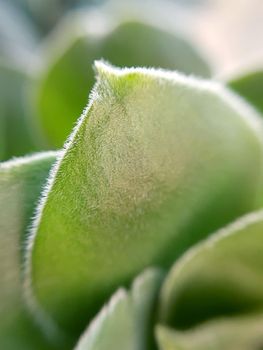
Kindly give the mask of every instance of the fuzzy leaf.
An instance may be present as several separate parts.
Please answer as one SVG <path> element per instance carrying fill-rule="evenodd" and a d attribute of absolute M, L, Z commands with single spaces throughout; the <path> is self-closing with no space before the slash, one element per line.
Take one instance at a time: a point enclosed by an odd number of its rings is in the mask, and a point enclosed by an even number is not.
<path fill-rule="evenodd" d="M 149 69 L 117 69 L 97 63 L 99 77 L 89 107 L 84 113 L 65 148 L 64 154 L 51 178 L 46 200 L 41 203 L 32 233 L 27 262 L 28 299 L 34 303 L 39 303 L 61 327 L 76 334 L 99 309 L 102 303 L 123 283 L 128 283 L 144 268 L 151 265 L 167 267 L 187 248 L 213 231 L 255 206 L 255 200 L 262 168 L 262 121 L 241 101 L 219 85 L 185 77 L 179 74 Z M 52 324 L 50 319 L 43 319 L 43 325 Z"/>
<path fill-rule="evenodd" d="M 87 102 L 89 93 L 94 83 L 94 77 L 92 66 L 94 60 L 103 58 L 119 66 L 135 66 L 160 67 L 179 70 L 187 73 L 209 76 L 209 69 L 195 50 L 184 40 L 170 33 L 149 25 L 138 22 L 125 22 L 107 30 L 102 35 L 101 30 L 94 31 L 95 26 L 88 32 L 86 28 L 88 19 L 75 19 L 72 25 L 68 25 L 71 29 L 66 26 L 60 30 L 60 34 L 52 44 L 57 47 L 62 47 L 61 51 L 57 49 L 52 60 L 48 64 L 39 83 L 39 90 L 37 98 L 37 110 L 40 116 L 40 121 L 51 144 L 57 147 L 61 147 Z M 76 33 L 77 28 L 81 28 L 80 33 Z M 69 36 L 67 43 L 64 42 L 67 35 Z"/>
<path fill-rule="evenodd" d="M 75 350 L 106 350 L 110 349 L 133 350 L 141 350 L 152 349 L 152 345 L 150 339 L 153 316 L 154 305 L 156 300 L 156 295 L 161 283 L 161 273 L 157 270 L 148 270 L 141 274 L 134 282 L 130 292 L 120 289 L 115 293 L 108 304 L 100 312 L 92 322 L 81 338 Z"/>
<path fill-rule="evenodd" d="M 262 314 L 243 317 L 235 317 L 227 319 L 223 319 L 216 321 L 211 321 L 193 329 L 186 331 L 177 331 L 161 326 L 157 326 L 157 337 L 160 350 L 238 350 L 261 350 L 263 347 L 263 318 Z"/>
<path fill-rule="evenodd" d="M 230 87 L 256 107 L 262 114 L 263 112 L 263 71 L 259 70 L 234 79 L 228 83 Z"/>
<path fill-rule="evenodd" d="M 0 286 L 0 312 L 1 316 L 0 321 L 0 348 L 9 350 L 16 349 L 27 350 L 32 349 L 53 349 L 53 347 L 48 345 L 30 319 L 24 307 L 22 299 L 21 266 L 22 264 L 22 252 L 25 242 L 25 236 L 26 228 L 33 214 L 33 210 L 51 166 L 55 159 L 55 153 L 48 152 L 28 157 L 13 160 L 0 164 Z"/>
<path fill-rule="evenodd" d="M 262 252 L 263 240 L 263 212 L 258 212 L 244 217 L 228 227 L 220 231 L 187 253 L 181 260 L 177 262 L 165 281 L 161 292 L 160 305 L 160 318 L 161 322 L 177 329 L 187 329 L 207 320 L 254 312 L 263 312 L 263 256 Z M 220 324 L 218 331 L 222 332 Z M 263 323 L 261 324 L 263 330 Z"/>

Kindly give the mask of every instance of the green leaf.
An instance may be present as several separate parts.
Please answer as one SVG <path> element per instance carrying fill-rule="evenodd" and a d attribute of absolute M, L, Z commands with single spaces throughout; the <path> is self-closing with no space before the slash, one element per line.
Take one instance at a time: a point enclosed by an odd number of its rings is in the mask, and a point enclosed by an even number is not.
<path fill-rule="evenodd" d="M 158 290 L 160 286 L 162 278 L 160 271 L 151 269 L 144 272 L 134 281 L 130 292 L 127 292 L 123 289 L 119 289 L 113 296 L 110 301 L 100 312 L 92 322 L 81 338 L 75 350 L 106 350 L 111 349 L 134 350 L 140 350 L 153 349 L 150 340 L 154 307 Z"/>
<path fill-rule="evenodd" d="M 91 19 L 76 18 L 72 23 L 62 26 L 56 38 L 49 47 L 50 51 L 53 45 L 56 49 L 52 59 L 48 61 L 39 83 L 37 98 L 37 111 L 40 117 L 40 123 L 46 133 L 47 138 L 51 144 L 57 147 L 61 147 L 83 109 L 87 103 L 88 95 L 94 83 L 94 77 L 92 66 L 94 60 L 103 58 L 119 66 L 134 66 L 161 67 L 175 70 L 176 69 L 187 73 L 205 76 L 209 76 L 209 69 L 194 48 L 183 39 L 153 26 L 138 22 L 124 22 L 113 28 L 109 28 L 102 33 L 99 26 L 96 22 L 93 28 L 87 31 L 87 24 Z"/>
<path fill-rule="evenodd" d="M 0 151 L 0 160 L 6 160 L 14 156 L 20 156 L 30 152 L 33 152 L 39 149 L 39 145 L 37 140 L 34 136 L 34 129 L 30 122 L 29 113 L 26 103 L 26 91 L 31 81 L 30 76 L 22 71 L 20 68 L 3 63 L 0 63 L 0 88 L 1 92 L 0 97 L 0 103 L 1 107 L 0 116 L 0 132 L 1 136 Z"/>
<path fill-rule="evenodd" d="M 187 329 L 207 320 L 236 315 L 263 311 L 263 256 L 262 252 L 263 238 L 263 212 L 259 212 L 244 217 L 228 227 L 220 231 L 187 253 L 181 260 L 177 262 L 165 281 L 161 292 L 160 303 L 160 318 L 161 322 L 177 329 Z"/>
<path fill-rule="evenodd" d="M 252 72 L 237 78 L 233 79 L 229 82 L 228 83 L 229 86 L 248 101 L 252 104 L 262 113 L 263 113 L 263 71 L 261 70 L 257 70 L 259 71 Z"/>
<path fill-rule="evenodd" d="M 54 321 L 69 332 L 77 333 L 100 308 L 101 304 L 123 283 L 128 283 L 146 266 L 158 266 L 167 267 L 190 246 L 223 225 L 255 207 L 255 201 L 262 169 L 262 128 L 261 119 L 241 101 L 219 85 L 169 72 L 147 69 L 119 69 L 97 63 L 99 77 L 88 108 L 84 113 L 65 148 L 64 154 L 51 178 L 46 198 L 39 207 L 30 243 L 27 264 L 28 299 L 41 305 Z M 49 324 L 49 320 L 43 320 L 43 324 Z"/>
<path fill-rule="evenodd" d="M 26 228 L 33 214 L 33 211 L 50 168 L 55 159 L 56 155 L 53 151 L 28 157 L 13 160 L 0 164 L 0 286 L 0 312 L 1 316 L 0 321 L 0 349 L 19 349 L 24 350 L 35 349 L 53 349 L 53 346 L 47 344 L 43 337 L 30 319 L 28 314 L 24 307 L 22 299 L 21 267 L 22 263 L 22 252 L 26 237 Z"/>
<path fill-rule="evenodd" d="M 216 321 L 211 321 L 188 331 L 175 331 L 166 327 L 158 326 L 156 332 L 160 350 L 238 350 L 259 350 L 263 348 L 263 337 L 262 332 L 263 318 L 262 314 L 243 317 L 235 317 L 228 319 L 223 319 Z"/>

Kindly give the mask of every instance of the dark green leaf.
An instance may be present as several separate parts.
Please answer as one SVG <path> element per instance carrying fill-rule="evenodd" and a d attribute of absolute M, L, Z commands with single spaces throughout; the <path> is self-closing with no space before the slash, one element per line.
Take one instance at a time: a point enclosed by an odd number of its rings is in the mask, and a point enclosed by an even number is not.
<path fill-rule="evenodd" d="M 230 87 L 243 97 L 253 105 L 262 113 L 263 113 L 263 71 L 259 70 L 234 79 L 228 83 Z"/>
<path fill-rule="evenodd" d="M 177 262 L 165 281 L 161 294 L 160 305 L 160 318 L 162 322 L 178 329 L 188 329 L 206 320 L 254 312 L 263 312 L 263 256 L 262 252 L 263 240 L 263 211 L 246 216 L 235 223 L 213 235 L 206 241 L 189 251 L 181 260 Z M 220 324 L 218 331 L 222 332 Z"/>
<path fill-rule="evenodd" d="M 223 319 L 215 321 L 211 321 L 193 329 L 186 331 L 175 331 L 166 327 L 160 326 L 157 327 L 157 338 L 160 346 L 159 350 L 263 350 L 263 337 L 262 333 L 263 321 L 263 316 L 261 314 L 244 317 L 235 317 L 228 319 Z"/>
<path fill-rule="evenodd" d="M 0 103 L 1 107 L 0 114 L 0 132 L 1 136 L 0 147 L 0 160 L 5 160 L 10 158 L 13 156 L 19 156 L 27 153 L 37 151 L 40 147 L 36 135 L 34 135 L 34 128 L 30 120 L 28 107 L 26 103 L 26 92 L 31 80 L 30 76 L 17 67 L 10 66 L 0 62 Z"/>

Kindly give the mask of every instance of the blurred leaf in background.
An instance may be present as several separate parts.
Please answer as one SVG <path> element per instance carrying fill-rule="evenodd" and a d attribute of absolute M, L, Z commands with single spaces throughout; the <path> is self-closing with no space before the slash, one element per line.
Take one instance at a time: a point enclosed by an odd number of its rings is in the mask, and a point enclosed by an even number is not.
<path fill-rule="evenodd" d="M 32 82 L 32 77 L 23 69 L 15 65 L 11 65 L 5 64 L 0 62 L 0 131 L 1 136 L 0 145 L 0 160 L 6 160 L 14 156 L 18 156 L 34 152 L 40 148 L 32 125 L 26 100 L 27 89 Z"/>
<path fill-rule="evenodd" d="M 41 125 L 51 145 L 57 147 L 61 146 L 87 103 L 88 95 L 94 83 L 94 76 L 92 67 L 94 60 L 103 58 L 121 67 L 141 66 L 152 67 L 160 67 L 173 70 L 178 70 L 190 74 L 202 76 L 210 76 L 209 66 L 204 61 L 198 52 L 192 45 L 176 34 L 163 30 L 158 27 L 134 20 L 115 23 L 109 25 L 105 19 L 98 16 L 91 19 L 86 16 L 79 16 L 64 23 L 55 37 L 50 39 L 50 45 L 46 47 L 47 51 L 52 52 L 52 47 L 56 48 L 55 53 L 51 59 L 47 61 L 42 71 L 37 94 L 37 105 L 35 114 L 40 116 Z"/>
<path fill-rule="evenodd" d="M 233 78 L 228 82 L 229 86 L 249 102 L 263 114 L 263 70 L 261 69 L 248 72 L 245 75 L 245 72 L 241 72 L 241 75 Z"/>
<path fill-rule="evenodd" d="M 48 33 L 51 29 L 52 30 L 57 23 L 69 10 L 76 9 L 81 7 L 85 9 L 91 6 L 97 6 L 102 4 L 108 0 L 44 0 L 24 0 L 26 11 L 31 18 L 35 23 L 39 30 L 43 35 Z"/>
<path fill-rule="evenodd" d="M 31 72 L 37 63 L 37 55 L 33 54 L 36 49 L 38 38 L 34 29 L 34 26 L 30 24 L 25 14 L 12 2 L 0 1 L 0 98 L 0 133 L 1 137 L 0 144 L 0 160 L 6 160 L 14 156 L 18 156 L 38 150 L 39 148 L 38 142 L 34 134 L 30 117 L 27 100 L 27 90 L 32 82 L 32 77 Z"/>

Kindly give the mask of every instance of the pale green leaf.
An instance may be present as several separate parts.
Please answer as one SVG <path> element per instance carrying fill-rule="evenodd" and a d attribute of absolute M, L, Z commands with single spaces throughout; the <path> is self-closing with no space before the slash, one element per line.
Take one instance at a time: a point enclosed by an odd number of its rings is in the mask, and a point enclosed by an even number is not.
<path fill-rule="evenodd" d="M 9 350 L 16 349 L 26 350 L 45 349 L 53 349 L 53 346 L 48 344 L 30 319 L 24 307 L 22 299 L 23 292 L 22 291 L 21 272 L 22 266 L 22 253 L 26 237 L 26 228 L 29 223 L 42 188 L 44 184 L 51 166 L 55 159 L 56 154 L 52 152 L 45 153 L 13 160 L 0 164 L 0 287 L 0 348 Z"/>
<path fill-rule="evenodd" d="M 100 312 L 92 322 L 81 338 L 75 350 L 106 350 L 110 349 L 121 350 L 141 350 L 152 349 L 151 336 L 152 330 L 153 312 L 155 309 L 156 296 L 159 289 L 162 278 L 160 271 L 151 269 L 144 272 L 134 281 L 130 292 L 127 292 L 123 289 L 119 289 L 113 296 L 110 301 Z"/>
<path fill-rule="evenodd" d="M 228 82 L 228 85 L 239 94 L 247 100 L 252 104 L 262 113 L 263 113 L 263 70 L 260 70 L 252 72 L 239 77 L 237 77 Z"/>
<path fill-rule="evenodd" d="M 254 208 L 262 167 L 262 121 L 252 110 L 220 85 L 186 77 L 176 73 L 148 69 L 116 69 L 98 62 L 98 81 L 88 108 L 84 113 L 66 146 L 63 156 L 51 178 L 48 191 L 38 210 L 29 248 L 27 264 L 28 300 L 35 305 L 37 301 L 58 325 L 76 334 L 99 309 L 102 303 L 123 283 L 128 283 L 144 268 L 150 265 L 167 267 L 190 246 L 240 215 Z"/>
<path fill-rule="evenodd" d="M 188 331 L 176 331 L 163 326 L 158 326 L 156 332 L 160 350 L 263 350 L 263 316 L 262 315 L 255 315 L 239 317 L 235 317 L 227 319 L 221 319 L 217 321 L 211 321 Z"/>
<path fill-rule="evenodd" d="M 188 329 L 206 320 L 255 312 L 262 312 L 263 308 L 263 256 L 262 252 L 263 242 L 263 212 L 258 212 L 244 217 L 228 227 L 220 231 L 188 252 L 181 260 L 176 263 L 164 283 L 160 299 L 160 318 L 161 322 L 177 329 Z M 262 332 L 263 324 L 261 320 Z"/>
<path fill-rule="evenodd" d="M 125 22 L 109 28 L 105 24 L 100 24 L 100 18 L 95 22 L 93 27 L 88 30 L 90 18 L 76 18 L 72 23 L 62 26 L 56 38 L 48 48 L 52 45 L 56 47 L 54 57 L 48 62 L 40 80 L 37 96 L 37 111 L 40 117 L 40 123 L 52 145 L 61 147 L 83 109 L 87 103 L 88 95 L 94 83 L 94 76 L 92 68 L 94 60 L 103 58 L 121 67 L 127 66 L 131 67 L 135 66 L 160 67 L 205 76 L 209 76 L 209 69 L 195 49 L 183 39 L 156 27 L 139 22 Z"/>

